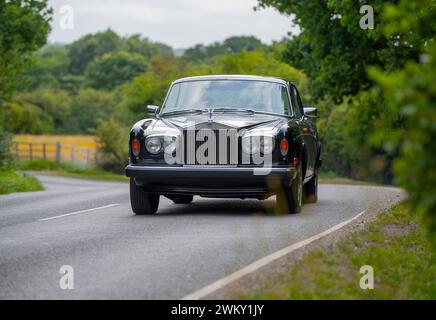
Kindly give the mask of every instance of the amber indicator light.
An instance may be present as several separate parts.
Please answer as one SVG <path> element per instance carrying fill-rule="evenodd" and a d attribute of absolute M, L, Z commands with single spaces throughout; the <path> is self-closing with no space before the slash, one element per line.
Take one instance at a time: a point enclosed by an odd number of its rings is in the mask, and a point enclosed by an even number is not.
<path fill-rule="evenodd" d="M 139 154 L 140 148 L 140 143 L 138 139 L 133 139 L 132 142 L 132 150 L 136 155 Z"/>
<path fill-rule="evenodd" d="M 281 153 L 284 157 L 287 154 L 288 150 L 288 141 L 284 139 L 280 141 L 280 147 Z"/>

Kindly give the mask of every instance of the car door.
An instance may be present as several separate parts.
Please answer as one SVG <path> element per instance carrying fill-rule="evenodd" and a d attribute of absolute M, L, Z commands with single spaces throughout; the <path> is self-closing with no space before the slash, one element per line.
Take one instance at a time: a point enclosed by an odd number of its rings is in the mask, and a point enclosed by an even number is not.
<path fill-rule="evenodd" d="M 293 105 L 294 113 L 299 125 L 300 129 L 300 133 L 305 147 L 306 153 L 306 169 L 305 182 L 309 180 L 314 173 L 316 162 L 317 152 L 316 129 L 315 125 L 304 113 L 304 108 L 300 96 L 296 87 L 291 83 L 290 86 L 291 101 Z"/>

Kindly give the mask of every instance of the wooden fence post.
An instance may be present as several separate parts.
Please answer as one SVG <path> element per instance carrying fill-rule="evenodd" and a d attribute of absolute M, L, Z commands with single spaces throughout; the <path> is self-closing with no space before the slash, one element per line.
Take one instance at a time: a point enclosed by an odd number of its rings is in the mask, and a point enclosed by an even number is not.
<path fill-rule="evenodd" d="M 33 147 L 32 149 L 32 143 L 29 143 L 29 159 L 32 160 L 33 158 L 33 149 L 32 151 Z"/>
<path fill-rule="evenodd" d="M 56 144 L 56 163 L 59 164 L 60 164 L 61 160 L 61 145 L 58 141 Z"/>
<path fill-rule="evenodd" d="M 43 159 L 46 160 L 46 146 L 45 142 L 42 146 L 43 155 Z"/>

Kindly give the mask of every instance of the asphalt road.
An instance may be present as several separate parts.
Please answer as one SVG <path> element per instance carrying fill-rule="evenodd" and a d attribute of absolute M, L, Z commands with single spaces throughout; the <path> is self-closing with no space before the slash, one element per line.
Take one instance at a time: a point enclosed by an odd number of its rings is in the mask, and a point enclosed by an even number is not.
<path fill-rule="evenodd" d="M 308 238 L 356 215 L 367 208 L 399 195 L 398 189 L 366 186 L 320 185 L 320 199 L 317 204 L 305 205 L 301 214 L 280 216 L 264 213 L 263 207 L 273 204 L 274 199 L 263 201 L 253 200 L 209 199 L 196 197 L 191 205 L 177 205 L 162 196 L 158 214 L 154 216 L 135 216 L 131 213 L 127 183 L 103 182 L 48 176 L 37 176 L 47 188 L 44 192 L 23 193 L 0 196 L 0 299 L 178 299 L 288 245 Z M 62 265 L 71 265 L 74 270 L 74 290 L 61 290 L 59 283 L 62 276 L 59 272 Z M 82 211 L 100 207 L 104 208 L 90 211 Z"/>

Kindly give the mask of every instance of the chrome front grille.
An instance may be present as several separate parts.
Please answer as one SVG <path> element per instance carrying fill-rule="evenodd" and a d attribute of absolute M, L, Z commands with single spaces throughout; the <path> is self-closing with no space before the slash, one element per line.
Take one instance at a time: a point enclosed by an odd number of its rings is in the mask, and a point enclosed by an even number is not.
<path fill-rule="evenodd" d="M 234 165 L 238 164 L 238 135 L 236 130 L 218 129 L 205 129 L 193 130 L 184 130 L 183 134 L 184 156 L 184 165 Z"/>

